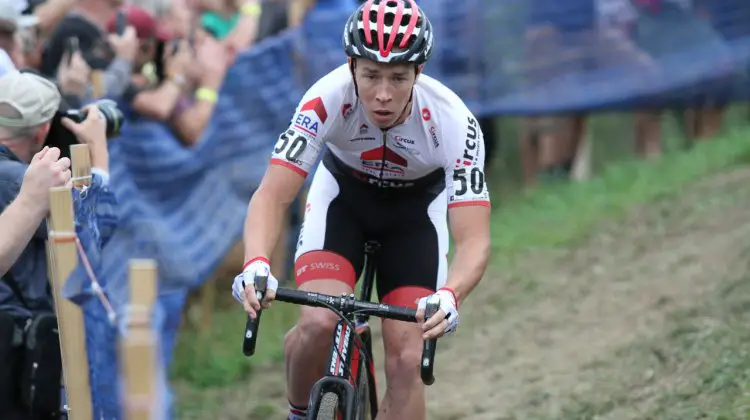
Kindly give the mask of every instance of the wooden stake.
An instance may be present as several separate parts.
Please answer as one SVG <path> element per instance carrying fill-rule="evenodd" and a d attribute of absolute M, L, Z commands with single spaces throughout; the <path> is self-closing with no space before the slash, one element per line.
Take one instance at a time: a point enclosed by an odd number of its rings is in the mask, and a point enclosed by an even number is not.
<path fill-rule="evenodd" d="M 92 420 L 93 413 L 89 377 L 89 368 L 87 359 L 83 313 L 80 307 L 68 300 L 63 298 L 61 292 L 65 282 L 77 266 L 78 260 L 71 187 L 55 187 L 50 190 L 50 218 L 48 222 L 49 235 L 48 252 L 48 261 L 52 262 L 49 272 L 54 299 L 59 331 L 64 381 L 69 412 L 67 417 L 71 420 Z"/>
<path fill-rule="evenodd" d="M 85 144 L 76 144 L 70 146 L 72 169 L 73 187 L 79 189 L 90 185 L 91 179 L 91 160 L 89 146 Z"/>
<path fill-rule="evenodd" d="M 95 70 L 91 72 L 90 78 L 91 86 L 92 84 L 93 96 L 96 98 L 101 98 L 105 93 L 105 84 L 103 72 L 102 70 Z"/>
<path fill-rule="evenodd" d="M 155 344 L 156 340 L 152 327 L 152 309 L 157 295 L 157 265 L 155 260 L 145 259 L 130 260 L 130 302 L 128 306 L 127 331 L 121 342 L 121 370 L 125 380 L 125 401 L 126 419 L 131 420 L 151 420 L 155 407 L 156 395 L 155 373 L 157 369 L 157 364 Z"/>

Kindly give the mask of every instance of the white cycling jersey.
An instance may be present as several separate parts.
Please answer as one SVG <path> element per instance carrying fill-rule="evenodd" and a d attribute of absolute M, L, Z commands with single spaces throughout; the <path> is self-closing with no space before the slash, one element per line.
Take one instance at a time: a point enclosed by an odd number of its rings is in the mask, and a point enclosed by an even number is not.
<path fill-rule="evenodd" d="M 449 207 L 465 205 L 489 205 L 489 198 L 483 169 L 485 152 L 482 133 L 476 119 L 459 97 L 437 80 L 424 74 L 419 74 L 413 90 L 412 110 L 405 122 L 386 131 L 381 130 L 369 120 L 355 93 L 355 87 L 348 65 L 342 65 L 319 80 L 304 95 L 288 128 L 280 137 L 274 149 L 271 163 L 285 166 L 305 177 L 317 161 L 326 146 L 332 158 L 345 174 L 381 188 L 404 189 L 411 187 L 433 187 L 438 174 L 440 185 L 446 189 Z"/>

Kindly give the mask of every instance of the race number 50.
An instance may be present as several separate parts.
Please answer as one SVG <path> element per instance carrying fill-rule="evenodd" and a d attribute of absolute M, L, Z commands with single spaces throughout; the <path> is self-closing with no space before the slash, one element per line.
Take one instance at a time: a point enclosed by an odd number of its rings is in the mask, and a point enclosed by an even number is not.
<path fill-rule="evenodd" d="M 307 146 L 307 139 L 303 136 L 298 134 L 293 130 L 288 130 L 281 135 L 274 150 L 275 154 L 281 154 L 285 152 L 285 156 L 288 161 L 297 162 L 306 148 Z"/>
<path fill-rule="evenodd" d="M 455 169 L 453 173 L 453 181 L 459 183 L 459 188 L 455 190 L 454 194 L 457 196 L 461 196 L 467 194 L 469 187 L 473 194 L 481 194 L 484 190 L 485 183 L 484 180 L 484 175 L 481 169 L 477 167 L 473 167 L 469 172 L 464 168 Z"/>

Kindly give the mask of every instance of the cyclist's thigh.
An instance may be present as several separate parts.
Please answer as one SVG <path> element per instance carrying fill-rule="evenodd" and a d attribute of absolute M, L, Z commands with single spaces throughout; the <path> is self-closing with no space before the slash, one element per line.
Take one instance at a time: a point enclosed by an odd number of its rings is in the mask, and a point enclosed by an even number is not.
<path fill-rule="evenodd" d="M 416 300 L 430 294 L 445 284 L 448 268 L 447 257 L 449 242 L 447 219 L 447 202 L 445 190 L 436 197 L 426 196 L 419 199 L 410 199 L 395 208 L 393 213 L 401 215 L 402 220 L 407 220 L 401 229 L 390 229 L 388 233 L 381 237 L 382 246 L 377 264 L 377 290 L 381 302 L 394 305 L 416 307 Z"/>
<path fill-rule="evenodd" d="M 351 293 L 361 272 L 364 260 L 364 234 L 348 204 L 350 194 L 322 164 L 317 169 L 308 194 L 304 221 L 300 234 L 295 257 L 295 280 L 299 289 L 329 294 Z"/>

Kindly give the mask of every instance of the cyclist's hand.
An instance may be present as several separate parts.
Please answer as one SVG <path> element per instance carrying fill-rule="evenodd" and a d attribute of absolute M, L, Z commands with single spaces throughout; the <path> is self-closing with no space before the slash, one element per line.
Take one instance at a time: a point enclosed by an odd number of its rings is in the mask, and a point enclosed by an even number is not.
<path fill-rule="evenodd" d="M 424 297 L 418 300 L 418 304 L 416 317 L 423 332 L 423 339 L 427 340 L 441 337 L 450 334 L 455 331 L 459 323 L 459 315 L 454 295 L 448 288 L 442 288 L 435 293 L 440 299 L 440 309 L 425 323 L 424 319 L 426 304 L 428 297 Z"/>
<path fill-rule="evenodd" d="M 245 267 L 242 273 L 236 276 L 234 280 L 232 289 L 234 298 L 243 304 L 245 310 L 252 319 L 257 318 L 257 312 L 261 307 L 266 308 L 270 307 L 270 303 L 275 299 L 276 291 L 278 287 L 278 282 L 273 276 L 270 271 L 270 266 L 268 260 L 264 258 L 253 258 Z M 261 305 L 256 295 L 255 286 L 255 278 L 267 276 L 266 292 Z"/>

